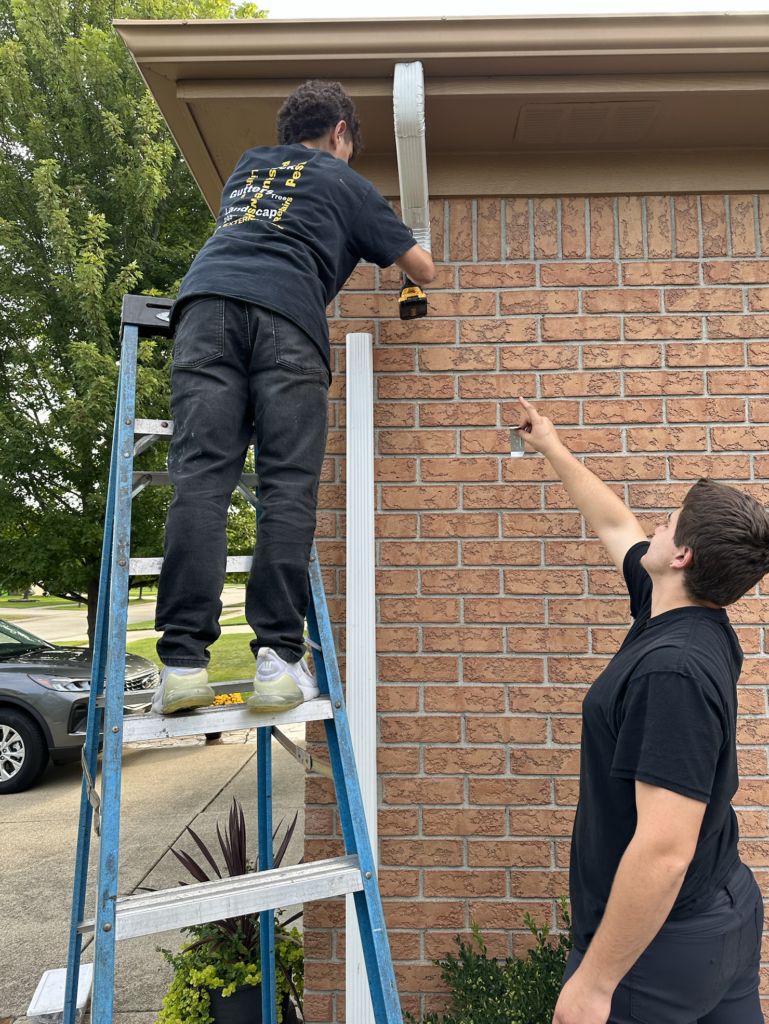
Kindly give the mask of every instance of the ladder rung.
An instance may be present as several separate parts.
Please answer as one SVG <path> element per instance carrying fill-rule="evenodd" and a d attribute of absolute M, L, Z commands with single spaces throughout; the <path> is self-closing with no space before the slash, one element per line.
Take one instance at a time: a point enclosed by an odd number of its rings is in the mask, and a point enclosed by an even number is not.
<path fill-rule="evenodd" d="M 125 939 L 191 926 L 295 904 L 330 898 L 362 890 L 363 884 L 357 854 L 343 857 L 195 884 L 118 898 L 116 905 L 116 940 Z M 93 932 L 95 920 L 82 920 L 78 930 L 82 933 Z"/>
<path fill-rule="evenodd" d="M 129 564 L 129 574 L 134 575 L 160 575 L 163 560 L 162 556 L 155 558 L 131 558 Z M 226 569 L 227 573 L 242 572 L 250 572 L 253 556 L 231 556 L 227 558 Z"/>
<path fill-rule="evenodd" d="M 164 437 L 170 437 L 173 433 L 173 421 L 169 420 L 149 419 L 136 418 L 134 426 L 134 438 L 150 435 L 156 435 Z"/>
<path fill-rule="evenodd" d="M 329 697 L 320 697 L 307 701 L 290 710 L 273 713 L 255 713 L 243 705 L 227 705 L 205 708 L 183 715 L 160 715 L 152 713 L 125 715 L 123 727 L 123 739 L 124 743 L 251 729 L 262 727 L 283 726 L 296 723 L 327 720 L 334 717 Z"/>
<path fill-rule="evenodd" d="M 140 483 L 157 486 L 173 486 L 170 479 L 170 474 L 165 471 L 149 471 L 145 472 L 137 471 L 133 473 L 133 487 Z M 258 475 L 254 473 L 243 473 L 240 478 L 240 481 L 249 486 L 258 486 Z"/>

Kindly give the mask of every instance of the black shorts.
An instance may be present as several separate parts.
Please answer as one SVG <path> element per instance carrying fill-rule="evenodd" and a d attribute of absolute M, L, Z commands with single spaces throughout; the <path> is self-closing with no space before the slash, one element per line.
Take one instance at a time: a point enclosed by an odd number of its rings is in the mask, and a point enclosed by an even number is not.
<path fill-rule="evenodd" d="M 689 918 L 667 922 L 615 990 L 608 1024 L 747 1024 L 765 1024 L 759 996 L 759 971 L 764 910 L 760 890 L 749 869 L 741 862 L 725 886 L 717 892 L 708 909 Z M 572 949 L 564 976 L 564 983 L 573 975 L 582 961 L 585 953 Z"/>

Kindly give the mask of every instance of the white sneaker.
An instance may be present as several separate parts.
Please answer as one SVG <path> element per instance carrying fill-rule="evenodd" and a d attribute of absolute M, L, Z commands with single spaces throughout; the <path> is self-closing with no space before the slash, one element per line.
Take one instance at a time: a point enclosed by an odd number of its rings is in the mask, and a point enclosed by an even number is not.
<path fill-rule="evenodd" d="M 189 672 L 180 673 L 165 665 L 160 676 L 160 685 L 155 695 L 152 705 L 152 712 L 159 714 L 170 714 L 180 710 L 209 706 L 214 702 L 216 694 L 208 682 L 208 671 L 204 668 Z"/>
<path fill-rule="evenodd" d="M 320 692 L 315 680 L 302 659 L 292 664 L 281 659 L 272 648 L 263 647 L 259 649 L 257 657 L 257 668 L 254 684 L 254 694 L 246 701 L 250 710 L 258 712 L 273 712 L 291 709 L 308 700 L 318 697 Z"/>

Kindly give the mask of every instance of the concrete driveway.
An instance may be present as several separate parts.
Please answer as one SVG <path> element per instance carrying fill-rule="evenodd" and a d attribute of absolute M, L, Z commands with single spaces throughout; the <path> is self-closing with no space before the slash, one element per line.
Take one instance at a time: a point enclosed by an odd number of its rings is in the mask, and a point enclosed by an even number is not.
<path fill-rule="evenodd" d="M 3 928 L 2 961 L 0 968 L 0 1022 L 26 1022 L 24 1014 L 43 971 L 65 966 L 81 780 L 80 765 L 61 767 L 50 765 L 34 790 L 0 798 L 0 920 Z M 186 826 L 191 824 L 206 842 L 215 843 L 216 822 L 225 822 L 233 796 L 241 801 L 246 816 L 249 848 L 256 857 L 256 732 L 227 733 L 221 741 L 207 745 L 202 737 L 160 744 L 127 745 L 124 755 L 119 894 L 128 894 L 140 887 L 165 888 L 177 885 L 186 872 L 169 851 L 173 844 L 195 854 L 193 841 L 182 838 Z M 170 980 L 170 972 L 155 947 L 178 948 L 181 936 L 177 931 L 118 942 L 115 993 L 115 1019 L 122 1024 L 153 1024 Z M 304 770 L 273 740 L 275 824 L 284 816 L 288 822 L 299 812 L 296 832 L 284 864 L 297 863 L 302 857 L 304 806 Z M 297 743 L 303 739 L 304 726 L 292 726 L 285 730 Z M 86 914 L 92 917 L 94 900 L 92 884 Z M 99 850 L 93 842 L 90 862 L 95 865 Z M 92 960 L 93 946 L 84 951 L 83 962 Z"/>

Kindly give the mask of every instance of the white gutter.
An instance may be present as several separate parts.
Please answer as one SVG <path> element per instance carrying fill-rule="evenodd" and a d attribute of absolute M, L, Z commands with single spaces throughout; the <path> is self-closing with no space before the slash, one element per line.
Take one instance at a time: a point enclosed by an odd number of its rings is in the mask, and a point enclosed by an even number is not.
<path fill-rule="evenodd" d="M 430 219 L 425 134 L 425 92 L 423 67 L 420 61 L 409 63 L 399 63 L 395 65 L 393 88 L 393 110 L 403 222 L 411 229 L 415 239 L 422 247 L 431 253 Z"/>

